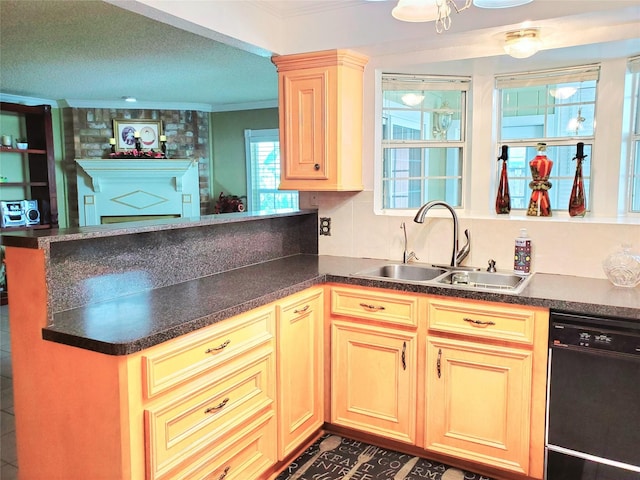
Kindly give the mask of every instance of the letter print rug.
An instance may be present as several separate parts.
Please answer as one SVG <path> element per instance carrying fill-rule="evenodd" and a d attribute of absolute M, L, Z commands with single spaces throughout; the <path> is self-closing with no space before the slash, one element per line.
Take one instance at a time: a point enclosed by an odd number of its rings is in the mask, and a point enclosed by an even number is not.
<path fill-rule="evenodd" d="M 494 479 L 426 459 L 388 450 L 351 439 L 331 434 L 324 434 L 279 475 L 275 480 L 468 480 L 492 480 Z"/>

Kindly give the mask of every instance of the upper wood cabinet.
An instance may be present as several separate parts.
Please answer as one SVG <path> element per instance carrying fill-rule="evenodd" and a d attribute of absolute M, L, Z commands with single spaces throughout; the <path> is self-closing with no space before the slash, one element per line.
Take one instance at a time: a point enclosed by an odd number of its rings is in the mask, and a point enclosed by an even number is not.
<path fill-rule="evenodd" d="M 363 71 L 368 58 L 348 50 L 332 50 L 319 52 L 281 56 L 275 56 L 271 59 L 278 69 L 279 81 L 279 114 L 281 161 L 281 178 L 280 189 L 310 191 L 359 191 L 363 189 L 362 177 L 363 97 Z"/>

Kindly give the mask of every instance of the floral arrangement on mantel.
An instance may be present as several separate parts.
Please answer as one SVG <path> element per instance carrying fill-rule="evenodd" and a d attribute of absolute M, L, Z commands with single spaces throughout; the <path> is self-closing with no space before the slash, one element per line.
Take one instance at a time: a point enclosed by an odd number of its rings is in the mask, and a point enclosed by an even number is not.
<path fill-rule="evenodd" d="M 242 199 L 247 197 L 241 197 L 234 195 L 225 195 L 221 191 L 219 198 L 216 202 L 214 208 L 214 213 L 217 214 L 223 213 L 242 212 L 246 209 Z"/>
<path fill-rule="evenodd" d="M 166 157 L 165 153 L 158 151 L 150 150 L 146 151 L 134 149 L 132 150 L 125 150 L 121 151 L 113 152 L 109 154 L 109 158 L 114 159 L 165 159 Z"/>

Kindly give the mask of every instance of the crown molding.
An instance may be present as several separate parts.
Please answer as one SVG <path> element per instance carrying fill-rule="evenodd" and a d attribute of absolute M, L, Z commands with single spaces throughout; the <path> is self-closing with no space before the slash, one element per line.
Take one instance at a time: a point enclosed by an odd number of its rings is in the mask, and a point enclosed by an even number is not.
<path fill-rule="evenodd" d="M 49 105 L 53 108 L 59 108 L 59 102 L 55 100 L 33 97 L 29 97 L 11 94 L 8 94 L 0 92 L 0 100 L 4 102 L 20 104 L 32 106 L 45 104 Z"/>

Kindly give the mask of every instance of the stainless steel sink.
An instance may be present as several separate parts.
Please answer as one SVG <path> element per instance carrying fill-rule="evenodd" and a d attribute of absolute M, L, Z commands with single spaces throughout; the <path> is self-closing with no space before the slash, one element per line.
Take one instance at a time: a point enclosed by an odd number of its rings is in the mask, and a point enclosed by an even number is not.
<path fill-rule="evenodd" d="M 379 279 L 381 278 L 411 282 L 424 282 L 432 280 L 447 272 L 447 270 L 427 266 L 423 266 L 402 264 L 388 264 L 372 269 L 356 273 L 355 276 Z"/>
<path fill-rule="evenodd" d="M 497 291 L 505 293 L 518 293 L 524 289 L 532 275 L 525 276 L 512 273 L 500 272 L 465 271 L 452 271 L 436 279 L 436 283 L 454 286 L 476 290 Z"/>
<path fill-rule="evenodd" d="M 533 274 L 526 276 L 508 272 L 487 272 L 467 267 L 458 267 L 454 269 L 437 266 L 406 264 L 385 264 L 380 266 L 352 274 L 353 276 L 378 280 L 390 280 L 409 283 L 418 283 L 428 285 L 447 286 L 477 291 L 489 291 L 516 294 L 521 292 L 527 285 Z"/>

